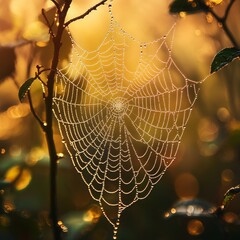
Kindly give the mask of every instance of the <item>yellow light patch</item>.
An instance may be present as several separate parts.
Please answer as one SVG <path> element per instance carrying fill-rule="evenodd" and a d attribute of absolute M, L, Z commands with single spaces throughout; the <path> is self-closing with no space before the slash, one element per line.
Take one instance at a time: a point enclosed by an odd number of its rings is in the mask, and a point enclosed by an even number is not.
<path fill-rule="evenodd" d="M 44 46 L 43 42 L 44 43 L 48 42 L 50 37 L 49 34 L 49 30 L 46 25 L 39 21 L 36 21 L 28 25 L 27 26 L 24 31 L 23 33 L 23 37 L 27 40 L 37 42 L 39 46 Z"/>
<path fill-rule="evenodd" d="M 209 2 L 210 2 L 217 5 L 223 2 L 223 0 L 209 0 Z"/>
<path fill-rule="evenodd" d="M 25 189 L 29 184 L 32 178 L 31 173 L 28 169 L 22 169 L 18 166 L 13 166 L 13 167 L 9 169 L 6 173 L 4 181 L 12 182 L 16 181 L 14 185 L 15 185 L 16 190 L 20 190 L 18 191 Z"/>
<path fill-rule="evenodd" d="M 194 219 L 190 221 L 189 222 L 187 226 L 187 230 L 189 234 L 189 235 L 196 236 L 197 236 L 203 233 L 204 231 L 204 226 L 203 224 L 200 220 L 196 220 Z"/>
<path fill-rule="evenodd" d="M 99 219 L 101 215 L 101 211 L 99 207 L 95 205 L 92 207 L 84 214 L 83 219 L 86 222 L 91 222 L 96 223 Z"/>

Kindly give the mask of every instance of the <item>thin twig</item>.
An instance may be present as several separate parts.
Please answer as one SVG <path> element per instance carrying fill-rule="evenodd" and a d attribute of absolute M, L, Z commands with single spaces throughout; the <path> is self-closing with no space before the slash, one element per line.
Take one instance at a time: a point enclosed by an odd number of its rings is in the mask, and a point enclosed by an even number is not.
<path fill-rule="evenodd" d="M 229 4 L 226 10 L 224 17 L 221 17 L 216 14 L 213 10 L 213 9 L 209 7 L 208 9 L 208 13 L 209 11 L 217 21 L 221 24 L 223 29 L 230 40 L 234 47 L 238 48 L 238 44 L 234 37 L 232 33 L 229 29 L 226 23 L 226 21 L 228 17 L 230 10 L 232 6 L 235 1 L 236 0 L 232 0 Z"/>
<path fill-rule="evenodd" d="M 27 94 L 29 102 L 30 109 L 34 117 L 37 121 L 44 132 L 45 132 L 46 129 L 45 128 L 44 123 L 37 114 L 34 108 L 31 96 L 30 90 L 26 92 L 28 93 Z M 30 73 L 31 69 L 34 56 L 34 54 L 32 50 L 30 56 L 30 57 L 28 62 L 26 74 L 28 78 L 30 75 Z"/>
<path fill-rule="evenodd" d="M 45 13 L 45 11 L 46 10 L 42 9 L 42 14 L 49 29 L 49 33 L 53 39 L 55 37 L 54 33 L 52 29 L 53 24 L 50 24 L 50 23 Z"/>
<path fill-rule="evenodd" d="M 104 5 L 107 0 L 103 0 L 94 6 L 90 8 L 83 14 L 68 21 L 64 24 L 64 27 L 66 27 L 73 22 L 84 18 L 85 17 L 94 10 L 98 10 L 97 9 L 100 5 Z"/>
<path fill-rule="evenodd" d="M 50 68 L 44 69 L 46 68 L 40 69 L 44 66 L 40 66 L 39 65 L 35 66 L 37 67 L 37 72 L 35 77 L 46 87 L 47 87 L 47 84 L 42 80 L 43 79 L 39 76 L 44 72 L 52 70 Z"/>
<path fill-rule="evenodd" d="M 214 17 L 222 26 L 223 29 L 228 37 L 232 43 L 234 47 L 238 48 L 238 45 L 233 35 L 229 29 L 226 24 L 225 18 L 222 18 L 217 15 L 211 8 L 209 11 Z"/>
<path fill-rule="evenodd" d="M 39 75 L 37 75 L 36 78 L 40 81 L 43 86 L 47 87 L 47 84 L 43 81 Z"/>
<path fill-rule="evenodd" d="M 42 74 L 44 72 L 52 70 L 49 68 L 44 68 L 40 70 L 40 68 L 38 68 L 38 75 Z"/>
<path fill-rule="evenodd" d="M 27 94 L 29 103 L 30 109 L 34 117 L 37 121 L 44 132 L 45 132 L 46 128 L 46 126 L 45 126 L 43 121 L 40 119 L 35 110 L 33 105 L 30 91 L 28 91 Z"/>
<path fill-rule="evenodd" d="M 227 20 L 227 18 L 230 10 L 232 6 L 235 1 L 236 0 L 231 0 L 228 6 L 227 6 L 225 14 L 223 18 L 225 19 L 226 22 Z"/>

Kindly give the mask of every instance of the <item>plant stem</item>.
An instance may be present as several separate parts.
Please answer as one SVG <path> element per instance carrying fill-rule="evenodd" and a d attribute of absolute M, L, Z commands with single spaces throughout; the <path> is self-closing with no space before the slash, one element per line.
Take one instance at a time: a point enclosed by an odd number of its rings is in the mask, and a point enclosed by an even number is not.
<path fill-rule="evenodd" d="M 53 118 L 52 105 L 53 99 L 54 81 L 59 60 L 59 55 L 61 46 L 61 42 L 64 28 L 65 19 L 69 8 L 71 4 L 72 0 L 66 0 L 63 8 L 61 12 L 59 12 L 59 20 L 57 29 L 56 36 L 52 36 L 52 40 L 54 45 L 54 50 L 53 57 L 47 83 L 47 94 L 45 102 L 46 110 L 46 126 L 45 130 L 49 153 L 50 161 L 50 216 L 52 224 L 54 239 L 59 240 L 61 239 L 61 230 L 58 224 L 57 201 L 57 164 L 58 158 L 54 141 L 52 124 Z"/>

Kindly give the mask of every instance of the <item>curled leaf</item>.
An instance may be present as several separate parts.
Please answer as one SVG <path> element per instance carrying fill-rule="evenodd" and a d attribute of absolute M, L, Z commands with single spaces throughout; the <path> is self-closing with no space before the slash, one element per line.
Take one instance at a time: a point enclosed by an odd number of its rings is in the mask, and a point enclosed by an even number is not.
<path fill-rule="evenodd" d="M 231 62 L 235 59 L 239 57 L 240 57 L 240 50 L 236 48 L 232 47 L 234 48 L 226 48 L 217 53 L 217 54 L 214 58 L 211 65 L 211 73 L 215 72 L 219 70 L 230 63 Z"/>
<path fill-rule="evenodd" d="M 22 101 L 26 95 L 30 88 L 32 84 L 36 78 L 30 78 L 20 87 L 18 95 L 20 101 L 22 102 Z"/>
<path fill-rule="evenodd" d="M 231 188 L 225 193 L 223 202 L 222 204 L 224 207 L 230 203 L 230 201 L 232 201 L 235 196 L 240 193 L 240 185 L 238 185 L 236 186 Z"/>

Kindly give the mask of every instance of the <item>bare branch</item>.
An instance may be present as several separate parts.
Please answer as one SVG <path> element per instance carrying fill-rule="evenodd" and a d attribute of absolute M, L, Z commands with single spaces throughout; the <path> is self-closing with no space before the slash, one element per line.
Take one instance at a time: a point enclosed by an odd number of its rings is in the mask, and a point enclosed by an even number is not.
<path fill-rule="evenodd" d="M 49 33 L 53 39 L 55 36 L 52 29 L 53 24 L 50 24 L 50 23 L 45 13 L 45 11 L 46 10 L 42 9 L 42 14 L 44 18 L 49 29 Z"/>
<path fill-rule="evenodd" d="M 218 16 L 210 7 L 209 10 L 209 11 L 217 21 L 221 24 L 222 24 L 222 27 L 226 34 L 230 40 L 234 47 L 238 48 L 238 44 L 235 39 L 232 33 L 229 29 L 226 23 L 226 20 L 229 12 L 232 5 L 231 3 L 230 3 L 227 10 L 226 11 L 225 16 L 223 18 Z M 234 1 L 235 0 L 231 1 L 234 2 Z M 229 7 L 230 5 L 230 9 Z M 227 16 L 226 14 L 227 12 Z"/>
<path fill-rule="evenodd" d="M 90 8 L 83 14 L 68 21 L 64 24 L 64 27 L 66 27 L 73 22 L 78 20 L 82 19 L 92 12 L 93 10 L 97 10 L 97 9 L 100 5 L 104 5 L 107 1 L 108 0 L 103 0 L 94 6 Z"/>
<path fill-rule="evenodd" d="M 28 91 L 27 94 L 29 102 L 30 109 L 34 117 L 37 121 L 44 132 L 45 132 L 46 129 L 44 123 L 39 117 L 36 112 L 33 105 L 30 91 Z"/>
<path fill-rule="evenodd" d="M 59 13 L 61 11 L 59 3 L 55 0 L 51 0 L 57 9 Z"/>
<path fill-rule="evenodd" d="M 30 109 L 34 117 L 37 121 L 44 132 L 45 132 L 46 128 L 44 125 L 44 123 L 37 114 L 34 108 L 31 96 L 30 90 L 26 92 L 28 93 L 27 94 L 29 102 Z M 34 51 L 31 51 L 30 57 L 28 62 L 27 69 L 27 76 L 30 76 L 31 69 L 33 61 L 34 55 Z M 33 47 L 33 46 L 34 45 L 30 46 Z"/>
<path fill-rule="evenodd" d="M 235 1 L 236 0 L 231 0 L 227 8 L 224 16 L 224 20 L 226 21 L 230 10 L 232 6 Z"/>

